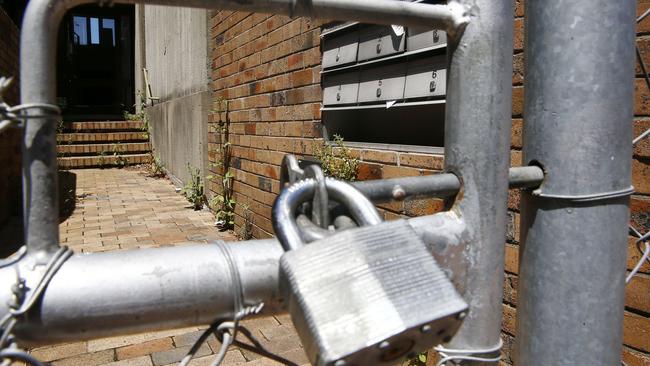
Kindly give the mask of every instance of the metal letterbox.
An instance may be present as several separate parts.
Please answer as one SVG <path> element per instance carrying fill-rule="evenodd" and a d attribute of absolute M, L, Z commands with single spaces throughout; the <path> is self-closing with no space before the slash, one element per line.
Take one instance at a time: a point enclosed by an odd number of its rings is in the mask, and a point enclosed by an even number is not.
<path fill-rule="evenodd" d="M 357 71 L 343 74 L 323 74 L 323 104 L 326 105 L 349 104 L 357 102 L 359 75 Z"/>
<path fill-rule="evenodd" d="M 357 60 L 358 44 L 358 32 L 356 31 L 347 32 L 339 35 L 337 34 L 325 37 L 323 40 L 323 47 L 322 66 L 324 69 L 338 66 L 353 63 Z"/>
<path fill-rule="evenodd" d="M 447 36 L 445 31 L 439 30 L 425 30 L 417 28 L 408 28 L 407 33 L 408 34 L 406 47 L 408 51 L 412 51 L 420 49 L 432 47 L 437 45 L 446 44 L 447 40 Z"/>
<path fill-rule="evenodd" d="M 444 54 L 443 56 L 429 57 L 420 59 L 410 60 L 407 67 L 407 72 L 404 95 L 405 98 L 414 98 L 436 96 L 444 96 L 446 93 L 446 60 Z"/>
<path fill-rule="evenodd" d="M 404 51 L 405 47 L 405 34 L 397 35 L 391 26 L 370 26 L 360 30 L 358 60 L 361 61 L 379 57 L 387 56 L 393 54 Z"/>
<path fill-rule="evenodd" d="M 390 64 L 362 70 L 361 72 L 359 88 L 359 102 L 371 102 L 403 99 L 404 91 L 406 68 L 404 64 Z"/>

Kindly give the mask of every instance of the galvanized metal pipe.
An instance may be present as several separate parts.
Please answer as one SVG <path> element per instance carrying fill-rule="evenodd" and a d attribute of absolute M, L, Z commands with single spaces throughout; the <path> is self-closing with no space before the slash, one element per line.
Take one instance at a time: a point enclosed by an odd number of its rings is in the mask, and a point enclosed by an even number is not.
<path fill-rule="evenodd" d="M 161 329 L 208 324 L 221 317 L 232 317 L 234 309 L 234 288 L 227 259 L 216 244 L 199 245 L 89 254 L 78 254 L 69 259 L 56 274 L 45 291 L 36 316 L 28 316 L 15 331 L 21 345 L 32 345 L 63 342 Z M 227 243 L 240 275 L 244 302 L 250 305 L 265 302 L 264 313 L 276 313 L 284 309 L 280 294 L 278 260 L 284 251 L 277 240 L 259 240 L 255 241 Z M 0 314 L 5 315 L 12 298 L 11 286 L 16 280 L 15 269 L 8 267 L 0 270 Z"/>
<path fill-rule="evenodd" d="M 394 200 L 401 200 L 407 197 L 415 196 L 438 197 L 448 197 L 457 194 L 461 187 L 461 183 L 457 176 L 451 173 L 443 173 L 426 176 L 408 177 L 353 182 L 352 185 L 360 191 L 373 202 L 380 202 Z"/>
<path fill-rule="evenodd" d="M 509 169 L 509 188 L 512 189 L 537 188 L 543 182 L 544 178 L 544 171 L 540 167 L 533 165 L 529 166 L 519 167 L 513 167 Z"/>
<path fill-rule="evenodd" d="M 338 20 L 352 20 L 366 23 L 391 25 L 396 24 L 441 29 L 453 34 L 459 33 L 469 20 L 465 13 L 465 8 L 454 2 L 442 5 L 427 4 L 386 0 L 255 0 L 247 1 L 225 0 L 119 0 L 115 2 L 128 3 L 139 3 L 202 8 L 267 13 L 288 15 L 294 17 L 305 17 Z"/>
<path fill-rule="evenodd" d="M 45 263 L 47 256 L 58 249 L 59 231 L 58 226 L 58 174 L 56 158 L 56 129 L 58 115 L 47 118 L 30 118 L 25 125 L 22 148 L 23 194 L 25 236 L 29 254 L 40 263 Z M 20 63 L 21 103 L 43 103 L 56 104 L 56 40 L 58 28 L 62 17 L 69 8 L 85 1 L 71 1 L 35 0 L 29 2 L 25 13 L 21 32 Z M 44 115 L 45 111 L 33 109 L 26 111 L 28 115 Z"/>
<path fill-rule="evenodd" d="M 455 195 L 461 190 L 461 183 L 458 177 L 451 173 L 442 173 L 427 176 L 407 177 L 353 182 L 352 185 L 360 191 L 373 202 L 380 202 L 403 199 L 407 197 L 438 197 L 443 198 Z M 539 186 L 544 178 L 544 172 L 540 167 L 534 166 L 527 166 L 523 167 L 513 167 L 509 169 L 509 186 L 512 189 L 525 188 L 535 188 Z"/>
<path fill-rule="evenodd" d="M 522 244 L 520 248 L 520 260 L 515 361 L 520 365 L 619 365 L 621 352 L 628 211 L 631 174 L 635 45 L 635 0 L 526 0 L 524 158 L 526 162 L 537 161 L 546 171 L 545 181 L 535 193 L 522 195 Z M 601 197 L 587 203 L 583 197 Z M 611 192 L 622 192 L 618 198 L 612 197 Z"/>
<path fill-rule="evenodd" d="M 463 189 L 453 210 L 460 213 L 467 226 L 468 245 L 462 255 L 463 264 L 467 269 L 466 283 L 459 290 L 470 306 L 469 314 L 459 332 L 447 347 L 455 349 L 490 349 L 499 345 L 501 324 L 502 298 L 508 181 L 508 169 L 510 157 L 511 99 L 513 30 L 513 2 L 509 0 L 463 0 L 459 2 L 469 7 L 471 20 L 461 37 L 450 37 L 448 49 L 448 86 L 445 131 L 445 169 L 457 175 L 463 181 Z"/>
<path fill-rule="evenodd" d="M 74 255 L 64 264 L 46 289 L 37 311 L 20 323 L 15 333 L 20 344 L 27 346 L 86 340 L 95 338 L 163 329 L 210 324 L 217 318 L 232 317 L 234 309 L 234 289 L 228 260 L 215 243 L 186 246 Z M 226 243 L 241 278 L 243 300 L 247 306 L 264 302 L 263 315 L 284 312 L 286 304 L 281 297 L 279 278 L 279 260 L 284 250 L 276 239 Z M 463 222 L 453 215 L 445 213 L 408 220 L 410 224 L 423 239 L 437 259 L 449 257 L 462 244 Z M 6 314 L 13 297 L 11 286 L 16 280 L 15 268 L 25 269 L 23 260 L 0 269 L 0 317 Z"/>

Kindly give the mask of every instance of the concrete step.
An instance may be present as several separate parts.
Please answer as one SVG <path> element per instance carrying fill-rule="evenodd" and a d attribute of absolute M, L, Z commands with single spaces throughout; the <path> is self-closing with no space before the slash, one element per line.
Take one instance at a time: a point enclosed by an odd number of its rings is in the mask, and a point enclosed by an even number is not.
<path fill-rule="evenodd" d="M 140 121 L 105 121 L 101 122 L 75 122 L 64 124 L 64 132 L 86 132 L 109 131 L 142 131 L 144 127 L 144 123 Z"/>
<path fill-rule="evenodd" d="M 115 154 L 111 153 L 106 155 L 90 156 L 59 157 L 57 160 L 60 168 L 67 169 L 113 167 L 121 167 L 130 165 L 150 163 L 151 159 L 151 154 Z"/>
<path fill-rule="evenodd" d="M 95 142 L 100 143 L 121 143 L 135 141 L 148 141 L 148 135 L 142 131 L 135 132 L 102 132 L 80 133 L 63 133 L 57 134 L 57 141 L 59 145 L 70 144 L 79 144 Z"/>
<path fill-rule="evenodd" d="M 151 162 L 151 146 L 148 133 L 144 129 L 144 123 L 140 121 L 104 121 L 102 122 L 75 122 L 63 124 L 63 132 L 57 134 L 57 150 L 59 167 L 66 169 L 124 166 Z"/>
<path fill-rule="evenodd" d="M 83 155 L 88 156 L 104 154 L 105 155 L 111 155 L 115 153 L 123 154 L 128 153 L 146 153 L 151 151 L 151 144 L 148 142 L 138 142 L 130 143 L 118 143 L 106 144 L 102 143 L 94 144 L 58 144 L 57 149 L 58 155 L 61 157 Z"/>

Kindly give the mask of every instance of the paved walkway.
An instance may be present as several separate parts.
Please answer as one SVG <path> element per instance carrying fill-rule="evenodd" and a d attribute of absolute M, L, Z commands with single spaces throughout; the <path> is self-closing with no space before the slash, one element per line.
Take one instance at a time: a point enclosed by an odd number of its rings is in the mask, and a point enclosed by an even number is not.
<path fill-rule="evenodd" d="M 76 252 L 95 252 L 154 247 L 184 245 L 191 241 L 205 241 L 214 239 L 237 240 L 233 234 L 220 232 L 214 227 L 214 217 L 209 211 L 193 211 L 183 196 L 177 192 L 169 180 L 148 177 L 142 172 L 130 169 L 88 169 L 70 171 L 77 176 L 77 203 L 74 212 L 60 226 L 61 243 L 70 247 Z M 182 329 L 96 340 L 33 349 L 32 353 L 42 361 L 50 362 L 55 366 L 143 366 L 176 365 L 205 328 L 194 327 Z M 306 364 L 307 360 L 288 315 L 251 319 L 242 322 L 258 339 L 266 349 L 298 364 Z M 266 366 L 280 364 L 233 346 L 227 354 L 224 365 Z M 190 364 L 194 366 L 208 366 L 219 346 L 217 340 L 213 336 L 198 350 L 196 359 Z"/>

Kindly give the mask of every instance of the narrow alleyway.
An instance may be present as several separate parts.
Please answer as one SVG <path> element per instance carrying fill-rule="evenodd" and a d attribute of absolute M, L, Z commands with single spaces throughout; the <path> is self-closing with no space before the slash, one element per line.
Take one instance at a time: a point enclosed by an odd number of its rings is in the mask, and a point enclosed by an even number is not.
<path fill-rule="evenodd" d="M 131 169 L 87 169 L 69 171 L 76 175 L 76 191 L 77 201 L 75 210 L 60 226 L 61 243 L 70 247 L 76 252 L 92 252 L 135 249 L 140 248 L 185 245 L 191 242 L 205 242 L 216 239 L 227 240 L 237 240 L 232 233 L 219 232 L 214 226 L 214 216 L 206 210 L 193 211 L 185 199 L 167 179 L 148 177 L 144 172 Z M 42 361 L 51 362 L 53 366 L 143 366 L 176 365 L 200 335 L 205 328 L 192 327 L 175 330 L 103 339 L 39 348 L 31 351 Z M 307 362 L 296 334 L 288 315 L 251 319 L 242 322 L 257 338 L 267 350 L 299 364 Z M 263 366 L 280 364 L 247 351 L 232 346 L 223 365 Z M 195 366 L 209 365 L 220 345 L 212 335 L 198 351 L 195 360 L 189 364 Z"/>

